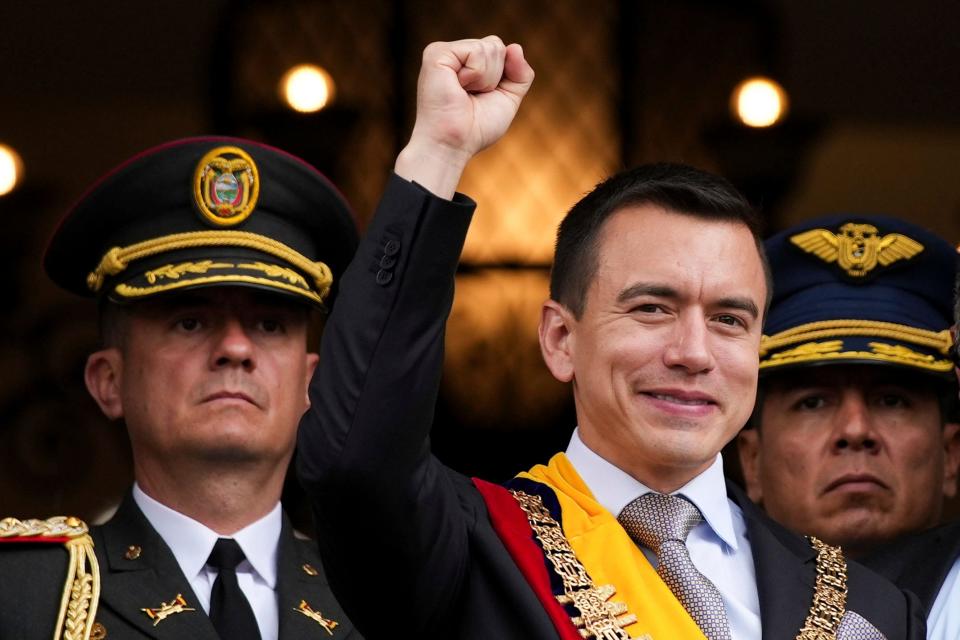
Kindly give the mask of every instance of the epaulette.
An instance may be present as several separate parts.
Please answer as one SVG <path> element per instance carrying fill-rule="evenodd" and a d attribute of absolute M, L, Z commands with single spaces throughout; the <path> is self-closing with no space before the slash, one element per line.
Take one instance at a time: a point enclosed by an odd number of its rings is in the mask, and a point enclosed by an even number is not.
<path fill-rule="evenodd" d="M 69 563 L 59 611 L 54 640 L 90 640 L 100 594 L 100 583 L 99 570 L 93 543 L 86 523 L 75 517 L 57 516 L 46 520 L 5 518 L 0 521 L 0 544 L 33 543 L 65 545 L 69 555 Z"/>

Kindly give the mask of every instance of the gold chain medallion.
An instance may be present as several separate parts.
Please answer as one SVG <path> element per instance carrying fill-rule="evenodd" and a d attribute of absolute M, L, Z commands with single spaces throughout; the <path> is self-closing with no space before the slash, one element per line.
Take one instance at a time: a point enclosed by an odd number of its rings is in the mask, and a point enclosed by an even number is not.
<path fill-rule="evenodd" d="M 258 170 L 251 156 L 238 147 L 232 146 L 217 147 L 204 155 L 198 164 L 194 174 L 193 189 L 195 203 L 204 219 L 217 227 L 234 226 L 244 221 L 253 211 L 259 195 L 259 184 L 260 180 Z"/>
<path fill-rule="evenodd" d="M 847 565 L 841 549 L 827 544 L 815 537 L 809 535 L 808 540 L 817 552 L 815 592 L 812 605 L 804 624 L 795 640 L 835 640 L 837 630 L 844 615 L 847 591 Z"/>
<path fill-rule="evenodd" d="M 582 615 L 570 618 L 584 639 L 595 638 L 599 640 L 633 640 L 623 628 L 636 622 L 636 616 L 627 612 L 627 604 L 609 601 L 616 591 L 612 585 L 595 586 L 585 569 L 576 557 L 560 526 L 545 507 L 540 496 L 532 496 L 521 491 L 510 491 L 525 513 L 531 526 L 546 556 L 563 582 L 565 595 L 555 597 L 561 605 L 573 604 Z"/>

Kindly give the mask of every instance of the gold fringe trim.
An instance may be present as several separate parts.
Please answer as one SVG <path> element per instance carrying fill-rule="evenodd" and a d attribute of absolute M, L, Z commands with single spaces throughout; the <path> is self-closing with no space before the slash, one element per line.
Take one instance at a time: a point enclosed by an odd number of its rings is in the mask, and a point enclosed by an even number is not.
<path fill-rule="evenodd" d="M 838 319 L 807 323 L 770 336 L 761 336 L 760 355 L 762 357 L 772 350 L 792 344 L 842 336 L 863 336 L 895 339 L 934 349 L 945 355 L 950 353 L 954 343 L 950 328 L 935 332 L 901 324 L 877 321 L 850 319 Z"/>
<path fill-rule="evenodd" d="M 99 568 L 94 551 L 93 541 L 88 534 L 65 542 L 70 555 L 69 565 L 57 624 L 54 635 L 54 640 L 89 640 L 93 629 L 100 595 L 100 585 Z"/>
<path fill-rule="evenodd" d="M 54 633 L 53 640 L 91 640 L 101 589 L 99 567 L 94 550 L 94 543 L 88 533 L 88 527 L 82 520 L 71 516 L 58 516 L 44 520 L 34 519 L 22 520 L 7 518 L 0 520 L 0 538 L 27 537 L 71 538 L 64 543 L 69 555 L 67 574 Z"/>
<path fill-rule="evenodd" d="M 847 563 L 840 548 L 828 545 L 815 537 L 808 536 L 809 542 L 817 552 L 815 592 L 812 604 L 804 624 L 795 640 L 835 640 L 837 630 L 844 615 L 847 592 Z"/>
<path fill-rule="evenodd" d="M 125 247 L 114 247 L 105 253 L 99 264 L 87 277 L 87 286 L 94 292 L 99 292 L 106 278 L 123 272 L 131 262 L 154 255 L 170 251 L 199 247 L 219 247 L 228 246 L 253 249 L 272 255 L 291 264 L 312 278 L 318 291 L 320 300 L 326 297 L 333 282 L 332 272 L 325 263 L 312 261 L 283 243 L 255 233 L 231 230 L 212 230 L 173 234 L 148 240 Z"/>

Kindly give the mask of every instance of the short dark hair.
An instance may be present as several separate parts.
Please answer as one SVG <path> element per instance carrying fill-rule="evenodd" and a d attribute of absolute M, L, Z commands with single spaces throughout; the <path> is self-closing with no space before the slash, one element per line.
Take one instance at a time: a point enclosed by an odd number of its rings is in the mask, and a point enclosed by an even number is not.
<path fill-rule="evenodd" d="M 772 295 L 772 277 L 760 234 L 760 220 L 755 210 L 743 196 L 724 178 L 686 165 L 669 163 L 655 163 L 641 166 L 615 174 L 603 181 L 572 207 L 559 226 L 550 283 L 550 297 L 571 310 L 577 319 L 582 315 L 588 290 L 598 267 L 598 239 L 604 223 L 613 214 L 626 207 L 648 204 L 659 206 L 670 212 L 702 219 L 708 221 L 741 223 L 751 231 L 764 271 L 767 289 L 765 311 Z"/>
<path fill-rule="evenodd" d="M 129 309 L 127 305 L 115 304 L 105 297 L 98 302 L 98 321 L 100 349 L 117 348 L 123 348 L 126 338 Z"/>

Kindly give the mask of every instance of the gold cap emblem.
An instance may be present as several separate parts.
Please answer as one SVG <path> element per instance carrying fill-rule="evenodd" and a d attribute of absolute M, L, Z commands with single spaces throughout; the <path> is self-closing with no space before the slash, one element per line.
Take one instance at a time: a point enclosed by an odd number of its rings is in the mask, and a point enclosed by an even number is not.
<path fill-rule="evenodd" d="M 250 155 L 236 146 L 225 146 L 213 149 L 200 160 L 195 171 L 193 188 L 195 203 L 204 220 L 217 227 L 227 227 L 236 225 L 244 221 L 253 211 L 259 195 L 259 172 Z"/>
<path fill-rule="evenodd" d="M 895 233 L 880 236 L 878 229 L 874 225 L 849 222 L 840 227 L 836 234 L 826 229 L 818 228 L 794 235 L 790 238 L 791 242 L 802 250 L 815 256 L 828 263 L 837 262 L 838 266 L 853 278 L 863 278 L 879 265 L 886 266 L 900 260 L 909 259 L 923 251 L 923 245 L 903 234 Z"/>

